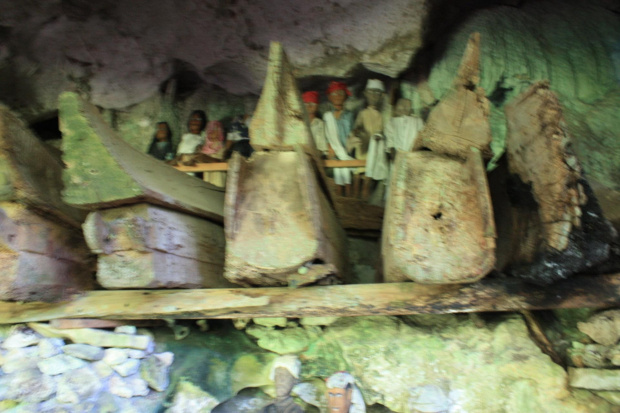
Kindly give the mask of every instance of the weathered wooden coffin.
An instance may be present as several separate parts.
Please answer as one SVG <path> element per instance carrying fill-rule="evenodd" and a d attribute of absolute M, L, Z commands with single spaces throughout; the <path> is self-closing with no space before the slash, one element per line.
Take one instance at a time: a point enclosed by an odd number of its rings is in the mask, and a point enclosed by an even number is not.
<path fill-rule="evenodd" d="M 494 267 L 495 232 L 491 205 L 482 158 L 477 150 L 472 150 L 467 161 L 428 151 L 422 151 L 398 154 L 394 166 L 385 218 L 382 247 L 385 281 L 396 282 L 411 280 L 422 283 L 459 283 L 476 281 L 484 276 Z"/>
<path fill-rule="evenodd" d="M 97 281 L 105 288 L 110 289 L 139 288 L 211 288 L 232 286 L 222 278 L 224 259 L 224 232 L 222 226 L 200 218 L 155 206 L 144 203 L 135 205 L 91 212 L 83 226 L 85 238 L 91 250 L 98 255 Z"/>
<path fill-rule="evenodd" d="M 563 114 L 557 97 L 549 88 L 548 82 L 540 82 L 533 85 L 506 106 L 507 132 L 506 149 L 510 178 L 505 186 L 510 196 L 511 209 L 512 221 L 509 230 L 511 258 L 509 272 L 519 277 L 542 283 L 546 283 L 569 276 L 604 261 L 608 257 L 611 243 L 616 235 L 610 223 L 604 218 L 596 197 L 582 174 L 580 163 L 572 152 L 570 139 L 563 126 Z"/>
<path fill-rule="evenodd" d="M 390 184 L 383 227 L 382 252 L 384 263 L 384 279 L 389 282 L 412 280 L 421 283 L 460 283 L 477 281 L 493 269 L 495 262 L 495 229 L 493 212 L 482 154 L 490 153 L 489 144 L 491 139 L 488 121 L 488 103 L 481 92 L 476 89 L 478 74 L 479 34 L 473 34 L 468 44 L 452 91 L 435 107 L 421 136 L 422 146 L 432 150 L 397 154 Z"/>
<path fill-rule="evenodd" d="M 94 285 L 94 261 L 78 228 L 73 228 L 58 220 L 54 221 L 43 217 L 24 206 L 15 202 L 0 202 L 0 300 L 33 301 L 58 301 L 66 298 L 72 294 L 92 289 Z"/>
<path fill-rule="evenodd" d="M 267 79 L 250 126 L 251 144 L 258 150 L 247 160 L 239 156 L 233 157 L 229 163 L 225 214 L 226 250 L 225 277 L 234 283 L 249 286 L 303 285 L 307 284 L 332 282 L 345 276 L 347 263 L 346 237 L 336 218 L 319 164 L 306 113 L 290 67 L 280 44 L 272 42 Z"/>
<path fill-rule="evenodd" d="M 85 212 L 65 204 L 59 195 L 62 188 L 62 161 L 52 151 L 31 132 L 25 124 L 6 107 L 0 106 L 0 299 L 25 301 L 38 300 L 54 301 L 64 298 L 69 294 L 92 288 L 94 281 L 94 262 L 81 234 L 80 226 L 86 216 Z"/>
<path fill-rule="evenodd" d="M 142 288 L 213 288 L 231 286 L 223 277 L 224 244 L 223 217 L 224 193 L 221 189 L 181 172 L 137 150 L 124 141 L 105 123 L 96 108 L 73 93 L 64 93 L 60 99 L 60 124 L 63 135 L 63 158 L 67 166 L 63 176 L 66 186 L 62 197 L 67 203 L 94 211 L 88 217 L 83 229 L 89 246 L 94 253 L 98 254 L 97 279 L 102 286 L 109 289 Z"/>
<path fill-rule="evenodd" d="M 64 187 L 63 198 L 66 203 L 82 208 L 92 210 L 146 202 L 218 222 L 222 221 L 223 213 L 224 193 L 221 189 L 181 172 L 134 148 L 117 135 L 99 114 L 97 108 L 72 92 L 65 92 L 60 96 L 59 103 L 60 128 L 63 134 L 62 151 L 66 168 L 63 172 Z"/>

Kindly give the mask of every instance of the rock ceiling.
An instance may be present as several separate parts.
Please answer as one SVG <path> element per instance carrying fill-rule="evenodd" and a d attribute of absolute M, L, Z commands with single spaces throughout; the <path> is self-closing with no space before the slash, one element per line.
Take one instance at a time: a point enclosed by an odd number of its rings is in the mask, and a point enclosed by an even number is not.
<path fill-rule="evenodd" d="M 1 0 L 0 5 L 0 87 L 3 101 L 29 118 L 53 108 L 59 91 L 71 87 L 87 91 L 95 104 L 108 108 L 122 108 L 142 101 L 151 95 L 174 73 L 190 73 L 198 80 L 216 85 L 234 94 L 255 93 L 259 91 L 265 71 L 269 41 L 277 40 L 283 43 L 300 76 L 348 76 L 358 67 L 395 78 L 409 66 L 412 58 L 429 39 L 455 25 L 471 10 L 498 4 L 518 6 L 519 0 L 471 0 L 456 2 L 441 0 L 399 0 L 381 1 L 359 0 L 215 0 L 157 1 L 139 0 L 125 1 L 105 0 L 94 2 L 86 0 Z"/>

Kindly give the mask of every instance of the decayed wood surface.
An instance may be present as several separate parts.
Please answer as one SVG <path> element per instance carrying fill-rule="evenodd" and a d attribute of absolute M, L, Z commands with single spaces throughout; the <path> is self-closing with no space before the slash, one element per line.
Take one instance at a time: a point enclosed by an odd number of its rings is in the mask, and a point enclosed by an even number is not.
<path fill-rule="evenodd" d="M 59 300 L 77 292 L 92 289 L 94 282 L 94 261 L 87 248 L 79 229 L 44 218 L 33 212 L 23 205 L 13 202 L 0 202 L 0 300 L 42 301 Z"/>
<path fill-rule="evenodd" d="M 353 316 L 463 313 L 471 312 L 537 310 L 560 308 L 608 308 L 620 305 L 620 274 L 597 276 L 578 276 L 547 287 L 541 287 L 514 279 L 485 279 L 473 284 L 427 285 L 413 283 L 400 283 L 322 286 L 293 289 L 284 287 L 274 288 L 145 291 L 141 290 L 111 291 L 92 291 L 76 298 L 72 301 L 57 304 L 0 302 L 0 324 L 9 324 L 50 320 L 60 318 L 153 319 L 169 318 L 186 319 L 215 318 L 226 319 L 262 317 Z"/>
<path fill-rule="evenodd" d="M 537 252 L 550 248 L 560 251 L 567 248 L 572 227 L 580 227 L 582 211 L 581 207 L 587 200 L 579 180 L 581 176 L 581 168 L 575 156 L 567 151 L 569 140 L 561 125 L 564 120 L 558 99 L 550 89 L 547 82 L 540 82 L 533 85 L 505 107 L 507 126 L 506 150 L 508 158 L 508 166 L 511 174 L 516 174 L 525 185 L 531 185 L 531 195 L 537 203 L 535 214 L 526 227 L 539 226 L 538 231 L 528 230 L 519 241 L 524 259 L 531 260 Z M 529 245 L 530 251 L 525 250 Z"/>
<path fill-rule="evenodd" d="M 292 69 L 280 42 L 271 42 L 270 47 L 268 68 L 266 77 L 260 97 L 249 128 L 251 143 L 256 150 L 266 149 L 275 150 L 292 150 L 299 146 L 303 147 L 305 152 L 315 153 L 316 149 L 311 133 L 309 121 Z"/>
<path fill-rule="evenodd" d="M 383 225 L 384 207 L 369 204 L 365 201 L 351 197 L 335 196 L 333 199 L 338 218 L 343 228 L 349 230 L 374 231 L 380 231 Z"/>
<path fill-rule="evenodd" d="M 246 286 L 306 285 L 313 282 L 328 283 L 346 276 L 347 257 L 346 238 L 332 208 L 332 196 L 310 130 L 308 118 L 290 66 L 281 45 L 273 41 L 270 48 L 269 65 L 263 89 L 249 129 L 252 146 L 256 149 L 248 161 L 236 153 L 230 160 L 227 181 L 225 216 L 226 252 L 225 277 L 232 282 Z"/>
<path fill-rule="evenodd" d="M 459 283 L 476 281 L 492 270 L 495 262 L 495 230 L 489 192 L 481 156 L 474 148 L 466 161 L 427 151 L 397 154 L 393 170 L 383 229 L 382 253 L 384 261 L 384 277 L 387 282 L 396 282 L 410 280 L 422 283 Z"/>
<path fill-rule="evenodd" d="M 376 205 L 371 205 L 364 201 L 358 199 L 347 197 L 343 197 L 335 194 L 335 188 L 331 188 L 331 184 L 327 178 L 329 188 L 332 193 L 333 206 L 339 219 L 340 224 L 343 228 L 348 230 L 371 231 L 380 231 L 383 223 L 384 208 Z M 191 166 L 175 166 L 176 169 L 183 172 L 199 172 L 222 171 L 229 171 L 228 163 L 223 162 L 221 163 L 201 163 Z M 335 160 L 324 160 L 322 165 L 326 168 L 357 167 L 365 166 L 366 160 L 351 160 L 347 161 Z"/>
<path fill-rule="evenodd" d="M 106 123 L 99 114 L 96 108 L 72 92 L 65 92 L 60 96 L 59 103 L 60 128 L 63 133 L 63 159 L 67 167 L 63 174 L 65 185 L 63 196 L 64 202 L 87 209 L 99 209 L 143 202 L 160 205 L 220 222 L 222 221 L 224 196 L 223 190 L 181 172 L 132 147 L 120 138 Z"/>
<path fill-rule="evenodd" d="M 62 202 L 61 191 L 63 187 L 62 176 L 63 166 L 60 157 L 57 156 L 29 130 L 27 126 L 6 107 L 0 105 L 0 177 L 0 201 L 14 201 L 26 204 L 32 208 L 53 216 L 75 227 L 79 227 L 86 217 L 86 212 L 70 206 Z"/>
<path fill-rule="evenodd" d="M 485 158 L 491 158 L 490 144 L 492 137 L 488 119 L 489 115 L 489 102 L 483 89 L 477 86 L 479 77 L 480 33 L 474 33 L 470 37 L 451 91 L 447 93 L 430 113 L 427 122 L 416 143 L 416 147 L 423 146 L 440 153 L 450 154 L 467 158 L 470 146 L 479 149 Z"/>
<path fill-rule="evenodd" d="M 314 262 L 322 264 L 323 276 L 332 275 L 342 277 L 346 272 L 347 253 L 345 235 L 319 184 L 309 158 L 304 152 L 255 152 L 249 161 L 236 154 L 229 163 L 226 199 L 226 250 L 225 277 L 232 282 L 242 285 L 286 285 L 303 265 Z"/>
<path fill-rule="evenodd" d="M 197 217 L 143 203 L 135 205 L 97 211 L 90 214 L 83 226 L 84 235 L 91 250 L 98 255 L 97 279 L 102 286 L 109 289 L 134 288 L 198 288 L 231 286 L 222 276 L 224 261 L 225 238 L 222 226 Z"/>

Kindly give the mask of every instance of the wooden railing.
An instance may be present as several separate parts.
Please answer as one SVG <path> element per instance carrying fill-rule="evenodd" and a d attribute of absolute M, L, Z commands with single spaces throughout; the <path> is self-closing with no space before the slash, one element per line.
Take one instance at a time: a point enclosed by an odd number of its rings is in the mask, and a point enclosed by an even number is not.
<path fill-rule="evenodd" d="M 216 163 L 201 163 L 191 166 L 182 166 L 184 165 L 175 166 L 176 169 L 183 172 L 213 172 L 220 171 L 224 172 L 228 170 L 228 164 L 225 162 L 220 162 Z M 361 167 L 365 166 L 366 162 L 365 160 L 324 160 L 324 167 L 329 168 Z"/>

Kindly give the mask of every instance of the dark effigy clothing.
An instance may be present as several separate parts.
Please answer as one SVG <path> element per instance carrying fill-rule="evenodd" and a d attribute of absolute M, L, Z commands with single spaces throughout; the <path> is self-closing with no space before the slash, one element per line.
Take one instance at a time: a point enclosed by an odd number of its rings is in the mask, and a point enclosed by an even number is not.
<path fill-rule="evenodd" d="M 168 141 L 161 142 L 154 139 L 153 140 L 149 148 L 148 154 L 160 160 L 165 160 L 172 157 L 174 155 L 172 149 L 172 144 Z"/>
<path fill-rule="evenodd" d="M 286 399 L 280 401 L 276 401 L 276 402 L 265 407 L 262 411 L 262 413 L 303 413 L 302 407 L 295 403 L 291 397 L 287 397 Z"/>

